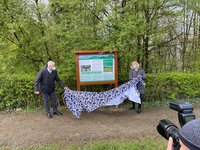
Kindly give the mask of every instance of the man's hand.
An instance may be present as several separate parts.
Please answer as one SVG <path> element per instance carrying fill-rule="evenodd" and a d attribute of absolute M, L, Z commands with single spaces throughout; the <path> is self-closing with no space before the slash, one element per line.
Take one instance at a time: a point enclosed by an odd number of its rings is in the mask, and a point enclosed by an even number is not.
<path fill-rule="evenodd" d="M 173 140 L 172 137 L 169 137 L 167 148 L 167 150 L 174 150 L 173 144 Z"/>
<path fill-rule="evenodd" d="M 41 93 L 39 91 L 35 91 L 35 94 L 38 95 Z"/>

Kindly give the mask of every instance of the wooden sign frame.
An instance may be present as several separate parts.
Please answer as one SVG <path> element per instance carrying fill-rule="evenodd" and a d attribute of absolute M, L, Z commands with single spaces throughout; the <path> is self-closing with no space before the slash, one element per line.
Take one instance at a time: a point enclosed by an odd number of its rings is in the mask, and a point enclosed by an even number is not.
<path fill-rule="evenodd" d="M 112 51 L 95 50 L 82 50 L 80 51 L 74 51 L 74 53 L 76 56 L 76 72 L 77 86 L 77 90 L 80 90 L 80 86 L 83 85 L 98 85 L 102 84 L 100 85 L 107 84 L 114 84 L 116 88 L 118 85 L 118 50 Z M 100 81 L 94 81 L 90 82 L 92 81 L 81 82 L 80 79 L 79 60 L 79 56 L 100 55 L 98 56 L 102 55 L 106 55 L 104 54 L 113 54 L 114 56 L 114 80 Z"/>

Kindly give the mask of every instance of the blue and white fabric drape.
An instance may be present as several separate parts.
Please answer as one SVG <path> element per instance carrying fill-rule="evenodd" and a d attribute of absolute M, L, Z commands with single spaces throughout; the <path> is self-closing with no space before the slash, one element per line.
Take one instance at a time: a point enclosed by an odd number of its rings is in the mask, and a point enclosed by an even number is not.
<path fill-rule="evenodd" d="M 133 80 L 131 80 L 120 86 L 110 90 L 103 92 L 96 92 L 76 91 L 68 89 L 64 91 L 64 99 L 70 111 L 78 118 L 80 118 L 81 112 L 84 110 L 90 112 L 100 107 L 105 106 L 118 105 L 123 102 L 126 98 L 137 103 L 141 103 L 140 94 L 137 89 L 136 86 L 137 83 L 141 81 L 142 82 L 143 82 L 141 76 L 139 75 Z"/>

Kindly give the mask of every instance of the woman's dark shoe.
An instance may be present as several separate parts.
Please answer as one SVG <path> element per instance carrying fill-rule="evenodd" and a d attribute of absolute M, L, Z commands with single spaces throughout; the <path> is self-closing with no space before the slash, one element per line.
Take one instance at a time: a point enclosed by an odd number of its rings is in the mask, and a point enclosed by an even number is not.
<path fill-rule="evenodd" d="M 141 111 L 141 108 L 138 108 L 137 112 L 138 114 L 141 113 L 142 109 Z"/>
<path fill-rule="evenodd" d="M 128 109 L 130 110 L 134 110 L 135 108 L 136 107 L 132 106 Z"/>

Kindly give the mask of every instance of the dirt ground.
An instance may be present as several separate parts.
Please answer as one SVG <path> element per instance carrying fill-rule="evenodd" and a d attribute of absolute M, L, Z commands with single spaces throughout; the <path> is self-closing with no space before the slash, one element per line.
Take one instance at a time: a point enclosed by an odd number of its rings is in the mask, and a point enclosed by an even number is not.
<path fill-rule="evenodd" d="M 18 112 L 6 113 L 0 112 L 0 145 L 4 146 L 15 147 L 24 147 L 34 145 L 45 145 L 61 141 L 72 142 L 77 142 L 79 143 L 84 142 L 104 140 L 113 139 L 139 139 L 143 137 L 159 138 L 162 139 L 160 135 L 157 132 L 156 127 L 160 119 L 169 119 L 174 123 L 179 126 L 177 115 L 177 112 L 167 107 L 146 109 L 141 114 L 137 114 L 135 110 L 131 111 L 128 110 L 128 106 L 123 105 L 118 108 L 114 107 L 110 107 L 97 110 L 91 113 L 83 112 L 80 119 L 75 118 L 69 110 L 62 109 L 63 116 L 55 116 L 51 119 L 46 118 L 46 113 L 41 111 L 37 112 Z M 200 107 L 194 108 L 194 113 L 198 119 L 200 116 Z"/>

